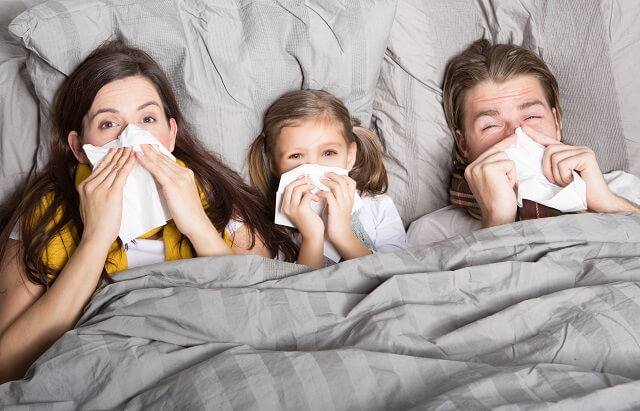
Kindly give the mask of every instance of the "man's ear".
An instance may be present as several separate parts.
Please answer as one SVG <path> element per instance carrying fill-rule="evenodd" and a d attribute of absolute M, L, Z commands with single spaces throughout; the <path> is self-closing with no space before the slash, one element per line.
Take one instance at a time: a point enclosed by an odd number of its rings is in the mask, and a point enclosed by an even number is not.
<path fill-rule="evenodd" d="M 68 135 L 68 143 L 75 157 L 79 163 L 86 164 L 90 163 L 82 147 L 82 143 L 79 135 L 76 131 L 71 131 Z"/>
<path fill-rule="evenodd" d="M 172 152 L 174 151 L 178 127 L 177 128 L 177 123 L 174 118 L 170 118 L 169 122 L 170 128 L 170 130 L 169 151 Z"/>
<path fill-rule="evenodd" d="M 355 141 L 350 144 L 349 145 L 347 151 L 347 170 L 351 172 L 351 170 L 355 164 L 357 157 L 357 144 Z"/>
<path fill-rule="evenodd" d="M 557 109 L 555 107 L 551 109 L 554 116 L 554 120 L 556 125 L 557 134 L 556 132 L 556 140 L 561 141 L 562 121 L 561 117 L 558 113 Z"/>
<path fill-rule="evenodd" d="M 456 132 L 456 142 L 465 160 L 469 160 L 469 155 L 468 148 L 466 144 L 466 141 L 463 135 L 459 129 L 456 129 L 455 134 Z"/>

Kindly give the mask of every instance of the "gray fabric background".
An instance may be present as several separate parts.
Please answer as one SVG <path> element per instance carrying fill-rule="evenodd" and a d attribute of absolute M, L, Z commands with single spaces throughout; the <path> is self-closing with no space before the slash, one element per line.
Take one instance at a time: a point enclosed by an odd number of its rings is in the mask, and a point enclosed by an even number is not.
<path fill-rule="evenodd" d="M 37 101 L 25 68 L 27 52 L 9 33 L 8 26 L 13 19 L 28 8 L 45 0 L 7 0 L 0 2 L 0 203 L 11 194 L 26 177 L 34 162 L 37 147 L 38 119 Z"/>
<path fill-rule="evenodd" d="M 263 112 L 280 95 L 290 90 L 304 88 L 323 88 L 341 98 L 354 116 L 369 125 L 374 90 L 394 13 L 396 1 L 354 0 L 334 3 L 314 0 L 281 2 L 240 0 L 231 2 L 226 0 L 163 0 L 148 2 L 125 0 L 61 0 L 48 2 L 25 13 L 12 22 L 10 30 L 30 51 L 27 67 L 40 102 L 41 127 L 38 166 L 47 162 L 48 114 L 56 90 L 60 83 L 91 50 L 114 34 L 120 34 L 132 44 L 149 52 L 165 69 L 176 92 L 188 123 L 207 147 L 217 152 L 236 170 L 243 171 L 248 147 L 261 130 Z"/>

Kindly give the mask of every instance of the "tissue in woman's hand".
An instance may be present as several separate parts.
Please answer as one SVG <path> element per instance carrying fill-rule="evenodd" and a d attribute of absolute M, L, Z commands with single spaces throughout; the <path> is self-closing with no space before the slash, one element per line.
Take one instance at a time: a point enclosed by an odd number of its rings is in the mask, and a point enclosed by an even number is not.
<path fill-rule="evenodd" d="M 172 218 L 163 196 L 158 191 L 155 180 L 149 172 L 136 162 L 128 178 L 123 190 L 123 210 L 119 236 L 122 241 L 126 243 L 155 228 L 163 225 Z M 150 133 L 130 123 L 117 139 L 99 147 L 88 144 L 83 145 L 84 151 L 91 163 L 93 168 L 97 167 L 111 148 L 132 147 L 134 151 L 141 152 L 140 144 L 149 144 L 161 153 L 175 161 L 175 157 Z"/>
<path fill-rule="evenodd" d="M 517 128 L 515 132 L 517 137 L 517 143 L 505 150 L 508 157 L 515 162 L 517 175 L 517 200 L 518 206 L 522 207 L 522 200 L 527 199 L 563 212 L 573 212 L 587 209 L 586 198 L 586 184 L 579 174 L 573 171 L 573 182 L 564 187 L 551 183 L 544 175 L 542 168 L 542 163 L 545 147 L 532 140 L 521 128 Z"/>
<path fill-rule="evenodd" d="M 295 227 L 291 221 L 281 211 L 282 196 L 286 187 L 292 182 L 302 175 L 308 176 L 311 184 L 316 187 L 311 191 L 314 194 L 320 191 L 331 191 L 321 181 L 325 174 L 331 172 L 341 175 L 348 175 L 348 170 L 342 168 L 322 166 L 315 164 L 304 164 L 294 169 L 282 174 L 276 196 L 276 210 L 274 223 L 291 227 Z M 324 255 L 333 261 L 337 262 L 341 259 L 339 253 L 325 236 L 324 247 Z M 311 207 L 316 213 L 322 217 L 326 227 L 327 222 L 326 217 L 326 213 L 323 212 L 327 202 L 322 198 L 319 202 L 311 201 Z M 362 200 L 356 191 L 354 198 L 354 203 L 352 209 L 352 214 L 362 206 Z"/>

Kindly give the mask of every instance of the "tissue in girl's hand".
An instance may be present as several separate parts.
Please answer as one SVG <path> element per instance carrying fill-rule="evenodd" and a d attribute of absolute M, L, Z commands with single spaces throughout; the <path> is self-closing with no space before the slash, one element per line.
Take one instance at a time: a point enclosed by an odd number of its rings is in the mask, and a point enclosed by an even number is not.
<path fill-rule="evenodd" d="M 294 169 L 282 174 L 276 196 L 276 210 L 274 223 L 291 227 L 295 227 L 291 221 L 280 211 L 282 196 L 286 187 L 292 182 L 302 175 L 308 176 L 311 184 L 316 187 L 311 191 L 314 194 L 320 191 L 330 191 L 328 187 L 324 185 L 321 181 L 325 174 L 331 172 L 341 175 L 348 175 L 348 170 L 336 167 L 330 167 L 313 164 L 304 164 Z M 317 202 L 311 201 L 312 208 L 318 215 L 322 215 L 325 205 L 325 200 Z M 356 191 L 354 198 L 352 213 L 358 210 L 363 202 Z"/>
<path fill-rule="evenodd" d="M 154 177 L 145 169 L 137 161 L 128 177 L 123 190 L 123 210 L 119 236 L 123 243 L 127 243 L 152 229 L 163 225 L 172 218 L 162 194 L 158 191 Z M 93 168 L 97 167 L 111 148 L 132 147 L 134 151 L 141 152 L 140 144 L 149 144 L 161 153 L 175 161 L 175 157 L 150 133 L 130 123 L 117 139 L 99 147 L 88 144 L 83 145 L 84 151 L 91 163 Z"/>
<path fill-rule="evenodd" d="M 573 212 L 587 209 L 586 198 L 586 184 L 577 172 L 572 171 L 574 179 L 572 183 L 564 187 L 551 183 L 544 175 L 542 168 L 542 163 L 545 147 L 532 140 L 521 128 L 517 128 L 515 132 L 517 137 L 516 143 L 504 151 L 508 157 L 515 162 L 517 175 L 517 200 L 518 206 L 522 207 L 522 200 L 527 199 L 563 212 Z"/>
<path fill-rule="evenodd" d="M 291 221 L 281 211 L 282 196 L 286 187 L 301 175 L 309 176 L 310 181 L 315 187 L 312 191 L 314 194 L 320 191 L 330 191 L 330 189 L 322 183 L 322 179 L 326 173 L 333 172 L 340 175 L 348 175 L 348 170 L 336 167 L 330 167 L 313 164 L 304 164 L 294 169 L 282 174 L 276 196 L 276 209 L 274 222 L 277 224 L 291 227 L 295 227 Z M 340 259 L 340 254 L 325 236 L 324 249 L 324 255 L 333 261 L 338 262 Z M 325 199 L 317 202 L 311 201 L 311 207 L 316 213 L 322 217 L 326 228 L 327 222 L 326 217 L 326 213 L 323 212 L 326 205 Z M 354 203 L 352 209 L 352 214 L 362 206 L 362 200 L 356 191 L 354 198 Z"/>

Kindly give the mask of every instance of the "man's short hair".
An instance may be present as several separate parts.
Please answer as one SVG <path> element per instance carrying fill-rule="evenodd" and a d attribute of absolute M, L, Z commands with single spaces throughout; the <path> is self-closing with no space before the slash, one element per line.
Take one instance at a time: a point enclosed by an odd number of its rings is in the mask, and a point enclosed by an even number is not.
<path fill-rule="evenodd" d="M 542 59 L 536 53 L 519 46 L 508 44 L 501 44 L 491 45 L 489 41 L 485 39 L 476 41 L 449 62 L 445 73 L 443 89 L 443 105 L 448 126 L 455 140 L 457 128 L 465 133 L 463 126 L 463 104 L 467 91 L 476 85 L 486 80 L 497 82 L 503 82 L 520 75 L 532 75 L 539 80 L 548 103 L 550 107 L 556 109 L 558 120 L 561 120 L 562 113 L 558 98 L 559 94 L 557 80 Z"/>

